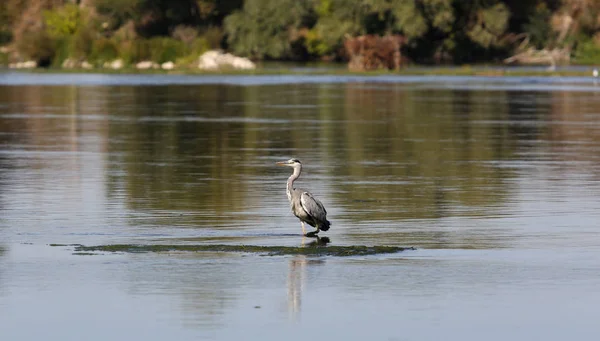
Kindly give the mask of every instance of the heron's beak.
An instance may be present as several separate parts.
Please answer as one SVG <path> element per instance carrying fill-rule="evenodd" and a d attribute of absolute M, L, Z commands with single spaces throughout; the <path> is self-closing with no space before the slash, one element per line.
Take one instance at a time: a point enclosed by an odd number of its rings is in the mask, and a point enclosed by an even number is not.
<path fill-rule="evenodd" d="M 281 162 L 276 162 L 276 165 L 281 166 L 285 166 L 289 163 L 286 161 L 279 161 Z"/>

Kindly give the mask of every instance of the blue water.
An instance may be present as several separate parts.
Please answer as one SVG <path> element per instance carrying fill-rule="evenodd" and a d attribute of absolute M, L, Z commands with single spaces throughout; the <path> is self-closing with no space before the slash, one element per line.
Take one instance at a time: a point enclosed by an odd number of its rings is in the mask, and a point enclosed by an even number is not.
<path fill-rule="evenodd" d="M 180 340 L 296 340 L 316 339 L 379 340 L 532 340 L 593 339 L 600 331 L 596 318 L 600 310 L 600 196 L 600 88 L 589 78 L 493 77 L 316 76 L 206 76 L 1 73 L 0 78 L 0 340 L 105 340 L 109 339 Z M 312 241 L 301 236 L 300 224 L 290 211 L 284 189 L 289 170 L 273 163 L 294 157 L 305 163 L 298 185 L 312 191 L 325 204 L 332 227 L 326 234 L 334 245 L 380 245 L 413 246 L 418 249 L 390 255 L 351 257 L 270 256 L 228 253 L 162 253 L 74 255 L 72 246 L 52 246 L 48 244 L 213 244 L 301 246 Z"/>

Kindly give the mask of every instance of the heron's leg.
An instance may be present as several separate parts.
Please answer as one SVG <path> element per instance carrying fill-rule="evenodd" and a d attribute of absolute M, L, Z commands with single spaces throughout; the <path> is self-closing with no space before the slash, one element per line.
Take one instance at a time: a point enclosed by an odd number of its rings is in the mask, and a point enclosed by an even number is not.
<path fill-rule="evenodd" d="M 303 235 L 307 235 L 306 234 L 305 226 L 303 221 L 301 221 L 302 227 L 302 228 Z"/>

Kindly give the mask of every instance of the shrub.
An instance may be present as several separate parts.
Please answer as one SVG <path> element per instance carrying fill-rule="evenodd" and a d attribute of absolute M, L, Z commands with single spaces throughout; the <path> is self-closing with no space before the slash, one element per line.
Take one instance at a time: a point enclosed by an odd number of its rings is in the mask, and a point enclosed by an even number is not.
<path fill-rule="evenodd" d="M 22 38 L 16 42 L 17 49 L 24 57 L 37 61 L 39 65 L 48 65 L 54 57 L 56 52 L 54 39 L 45 31 L 40 29 L 41 30 L 32 30 L 24 32 Z"/>
<path fill-rule="evenodd" d="M 7 30 L 0 28 L 0 45 L 2 45 L 8 43 L 12 40 L 12 32 L 11 34 L 10 30 Z"/>
<path fill-rule="evenodd" d="M 200 54 L 208 50 L 208 44 L 205 38 L 196 38 L 187 44 L 179 40 L 165 37 L 157 37 L 149 39 L 140 39 L 125 41 L 114 43 L 115 49 L 118 53 L 118 57 L 122 59 L 127 63 L 135 63 L 140 61 L 149 60 L 159 63 L 170 61 L 186 64 L 193 62 Z"/>
<path fill-rule="evenodd" d="M 0 65 L 7 65 L 9 62 L 9 54 L 4 52 L 0 52 Z"/>
<path fill-rule="evenodd" d="M 149 39 L 150 59 L 154 61 L 159 63 L 163 63 L 169 61 L 173 61 L 180 57 L 184 56 L 186 53 L 186 48 L 185 43 L 174 39 L 159 37 Z"/>
<path fill-rule="evenodd" d="M 137 39 L 138 36 L 135 30 L 135 25 L 133 21 L 129 21 L 117 29 L 112 36 L 112 37 L 118 41 L 128 41 Z"/>
<path fill-rule="evenodd" d="M 89 57 L 90 61 L 96 62 L 100 63 L 113 60 L 119 56 L 119 52 L 116 44 L 112 40 L 103 37 L 93 41 L 91 48 L 91 53 Z"/>
<path fill-rule="evenodd" d="M 43 12 L 43 18 L 49 34 L 55 37 L 71 36 L 76 32 L 80 24 L 80 11 L 78 6 L 74 4 L 68 4 L 53 10 L 47 10 Z"/>
<path fill-rule="evenodd" d="M 524 25 L 524 31 L 529 35 L 531 44 L 537 49 L 541 49 L 547 46 L 554 36 L 550 22 L 552 13 L 545 4 L 543 4 L 536 7 L 535 11 L 530 18 L 528 23 Z"/>
<path fill-rule="evenodd" d="M 187 44 L 191 43 L 193 41 L 197 38 L 198 34 L 198 32 L 196 28 L 189 26 L 183 25 L 179 25 L 172 31 L 171 36 L 175 39 L 181 41 Z"/>
<path fill-rule="evenodd" d="M 188 47 L 188 49 L 187 54 L 196 56 L 197 57 L 212 48 L 213 48 L 210 44 L 208 40 L 203 37 L 199 38 L 197 38 L 193 41 L 191 43 Z"/>
<path fill-rule="evenodd" d="M 119 43 L 115 43 L 117 47 L 118 51 L 118 57 L 128 64 L 131 64 L 143 59 L 145 58 L 139 58 L 137 49 L 138 41 L 136 40 L 131 40 L 129 41 L 122 41 Z"/>
<path fill-rule="evenodd" d="M 574 54 L 574 58 L 576 63 L 583 64 L 600 64 L 600 47 L 592 38 L 586 37 L 579 40 L 576 47 Z"/>
<path fill-rule="evenodd" d="M 178 65 L 186 65 L 192 67 L 197 67 L 198 58 L 199 56 L 210 49 L 208 41 L 204 38 L 196 38 L 187 48 L 186 54 L 179 58 L 175 60 Z"/>
<path fill-rule="evenodd" d="M 223 28 L 218 27 L 209 27 L 202 31 L 201 35 L 207 45 L 205 50 L 212 49 L 217 49 L 221 48 L 224 36 Z"/>
<path fill-rule="evenodd" d="M 353 71 L 361 71 L 383 69 L 399 69 L 401 65 L 401 58 L 400 49 L 406 40 L 403 36 L 397 35 L 378 36 L 372 35 L 366 35 L 347 39 L 344 43 L 346 51 L 350 58 L 349 64 L 349 69 Z"/>
<path fill-rule="evenodd" d="M 66 58 L 84 59 L 93 53 L 94 31 L 93 25 L 94 23 L 93 16 L 86 12 L 80 10 L 78 6 L 74 4 L 67 4 L 51 10 L 43 10 L 42 15 L 43 21 L 45 25 L 45 34 L 49 38 L 51 38 L 51 42 L 46 43 L 46 50 L 52 45 L 53 53 L 48 52 L 45 54 L 52 54 L 51 59 L 47 61 L 54 66 L 60 66 Z"/>
<path fill-rule="evenodd" d="M 78 59 L 84 59 L 91 55 L 95 36 L 94 32 L 91 27 L 87 26 L 83 26 L 78 29 L 70 39 L 69 56 Z"/>
<path fill-rule="evenodd" d="M 327 54 L 331 52 L 331 47 L 323 41 L 316 29 L 312 29 L 307 32 L 305 40 L 305 44 L 308 52 L 314 55 L 318 56 L 322 56 Z"/>
<path fill-rule="evenodd" d="M 54 54 L 49 64 L 54 67 L 59 67 L 62 65 L 63 61 L 70 57 L 70 54 L 72 42 L 69 38 L 64 37 L 62 38 L 53 40 L 53 44 Z"/>

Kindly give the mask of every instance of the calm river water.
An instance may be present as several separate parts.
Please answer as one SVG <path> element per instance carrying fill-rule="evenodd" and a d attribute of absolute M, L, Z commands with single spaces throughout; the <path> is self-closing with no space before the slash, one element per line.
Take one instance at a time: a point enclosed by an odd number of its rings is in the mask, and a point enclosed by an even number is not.
<path fill-rule="evenodd" d="M 600 85 L 584 78 L 544 78 L 265 76 L 152 76 L 2 73 L 0 77 L 0 340 L 535 340 L 596 339 L 600 329 Z M 299 186 L 311 190 L 327 207 L 332 227 L 326 234 L 334 245 L 375 245 L 414 246 L 418 250 L 389 255 L 352 257 L 269 256 L 231 253 L 154 253 L 75 255 L 72 247 L 56 247 L 48 244 L 229 244 L 303 246 L 300 223 L 290 212 L 284 188 L 290 169 L 277 167 L 273 163 L 294 157 L 305 164 Z"/>

